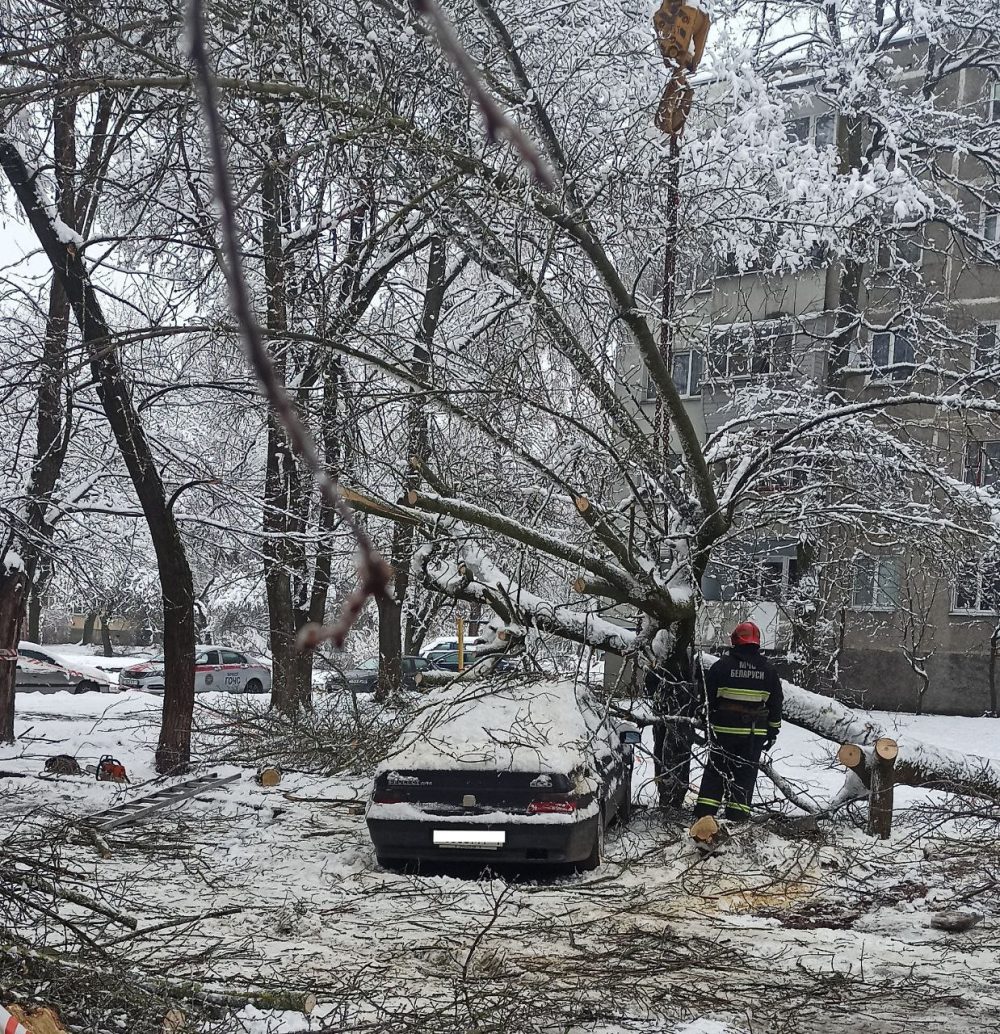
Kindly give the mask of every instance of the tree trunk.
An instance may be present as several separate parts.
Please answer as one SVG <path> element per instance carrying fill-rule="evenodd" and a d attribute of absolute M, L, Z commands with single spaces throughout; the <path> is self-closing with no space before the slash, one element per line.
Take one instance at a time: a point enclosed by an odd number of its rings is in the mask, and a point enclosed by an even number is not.
<path fill-rule="evenodd" d="M 402 608 L 398 599 L 382 596 L 377 598 L 379 629 L 379 677 L 375 695 L 376 702 L 385 702 L 400 688 L 402 678 Z"/>
<path fill-rule="evenodd" d="M 922 665 L 916 672 L 919 684 L 916 701 L 915 714 L 919 716 L 923 714 L 923 705 L 925 697 L 929 689 L 930 680 L 925 668 Z"/>
<path fill-rule="evenodd" d="M 7 567 L 4 550 L 0 555 L 0 743 L 14 743 L 16 662 L 17 649 L 24 617 L 27 576 L 22 564 Z"/>
<path fill-rule="evenodd" d="M 113 646 L 111 637 L 110 622 L 111 619 L 110 614 L 101 614 L 101 641 L 103 656 L 108 657 L 114 656 Z"/>
<path fill-rule="evenodd" d="M 693 618 L 675 623 L 673 640 L 669 656 L 662 667 L 661 696 L 660 707 L 663 723 L 662 731 L 657 738 L 662 737 L 658 758 L 661 768 L 660 799 L 662 804 L 676 808 L 682 807 L 690 782 L 691 755 L 694 731 L 694 720 L 699 710 L 700 696 L 700 683 L 694 670 L 692 649 L 694 637 L 695 623 Z"/>
<path fill-rule="evenodd" d="M 831 265 L 831 276 L 836 276 L 836 299 L 828 299 L 828 307 L 833 300 L 836 314 L 827 373 L 828 383 L 834 388 L 842 386 L 843 370 L 849 365 L 853 346 L 857 334 L 864 266 L 863 261 L 851 257 Z M 838 149 L 840 173 L 845 176 L 854 171 L 860 171 L 864 157 L 863 122 L 860 117 L 839 119 Z M 859 226 L 855 232 L 858 237 L 871 230 L 869 226 Z"/>
<path fill-rule="evenodd" d="M 480 637 L 480 627 L 482 620 L 482 604 L 477 601 L 470 605 L 470 616 L 467 624 L 469 637 L 474 639 Z"/>
<path fill-rule="evenodd" d="M 895 766 L 895 783 L 942 790 L 1000 801 L 1000 761 L 923 744 L 919 741 L 908 740 L 900 747 Z M 822 737 L 840 744 L 857 744 L 867 755 L 880 739 L 891 737 L 865 713 L 854 710 L 831 698 L 824 697 L 783 681 L 785 719 Z M 866 786 L 870 785 L 870 763 L 856 772 Z"/>
<path fill-rule="evenodd" d="M 897 744 L 889 737 L 877 740 L 872 756 L 872 763 L 870 771 L 870 783 L 868 833 L 881 839 L 888 839 L 891 834 L 894 795 L 893 790 L 894 783 L 893 768 L 898 752 Z"/>
<path fill-rule="evenodd" d="M 384 700 L 397 691 L 401 684 L 403 646 L 402 621 L 410 580 L 410 568 L 413 551 L 414 527 L 406 522 L 396 522 L 393 527 L 393 538 L 390 562 L 393 569 L 392 598 L 378 601 L 379 623 L 379 674 L 377 699 Z M 433 341 L 440 319 L 447 282 L 447 253 L 444 239 L 435 235 L 430 244 L 426 281 L 421 317 L 415 338 L 410 367 L 415 379 L 422 381 L 428 376 Z M 421 487 L 421 466 L 427 461 L 429 445 L 426 413 L 423 397 L 412 391 L 407 404 L 407 465 L 402 487 L 402 496 Z"/>
<path fill-rule="evenodd" d="M 61 283 L 78 322 L 89 359 L 98 394 L 146 518 L 157 559 L 162 594 L 165 671 L 165 690 L 160 737 L 156 754 L 156 768 L 161 773 L 185 769 L 190 762 L 190 742 L 194 700 L 194 660 L 193 581 L 183 542 L 147 439 L 128 390 L 117 349 L 75 241 L 63 242 L 57 233 L 17 148 L 0 136 L 0 161 Z"/>
<path fill-rule="evenodd" d="M 298 630 L 307 618 L 298 597 L 305 592 L 306 558 L 300 535 L 306 531 L 307 498 L 303 494 L 297 463 L 282 426 L 271 408 L 267 415 L 267 451 L 263 526 L 269 536 L 265 541 L 264 562 L 272 660 L 271 705 L 286 714 L 295 714 L 311 696 L 311 657 L 301 656 L 296 647 Z M 286 143 L 279 116 L 272 111 L 265 116 L 271 120 L 270 158 L 261 179 L 263 253 L 267 327 L 279 335 L 288 330 L 288 266 L 283 234 L 290 221 L 287 188 Z M 288 342 L 276 336 L 271 351 L 276 376 L 284 386 L 288 377 Z"/>
<path fill-rule="evenodd" d="M 42 608 L 40 595 L 37 585 L 33 584 L 28 598 L 27 623 L 25 637 L 29 642 L 41 643 L 40 627 L 41 613 Z"/>
<path fill-rule="evenodd" d="M 53 275 L 49 288 L 48 308 L 41 360 L 38 366 L 39 382 L 37 395 L 35 456 L 27 487 L 26 524 L 28 530 L 21 543 L 21 550 L 31 588 L 28 609 L 28 639 L 34 642 L 40 642 L 41 593 L 51 577 L 52 561 L 49 553 L 53 532 L 49 516 L 52 494 L 60 475 L 69 441 L 69 402 L 67 398 L 64 427 L 62 391 L 66 373 L 66 352 L 69 328 L 69 304 L 59 276 Z M 56 205 L 59 215 L 67 225 L 78 225 L 77 156 L 75 121 L 77 102 L 75 95 L 60 92 L 53 102 L 52 117 L 54 176 L 56 187 Z M 78 68 L 81 46 L 72 38 L 65 51 L 65 61 L 68 68 Z M 94 139 L 91 152 L 104 147 Z M 94 131 L 100 135 L 102 122 L 98 121 Z"/>
<path fill-rule="evenodd" d="M 82 637 L 82 641 L 83 645 L 88 645 L 92 644 L 94 631 L 98 615 L 95 611 L 89 611 L 85 616 Z"/>
<path fill-rule="evenodd" d="M 1000 623 L 993 630 L 990 641 L 989 668 L 989 680 L 990 712 L 995 717 L 1000 715 L 1000 706 L 998 706 L 997 665 L 998 653 L 1000 653 Z"/>

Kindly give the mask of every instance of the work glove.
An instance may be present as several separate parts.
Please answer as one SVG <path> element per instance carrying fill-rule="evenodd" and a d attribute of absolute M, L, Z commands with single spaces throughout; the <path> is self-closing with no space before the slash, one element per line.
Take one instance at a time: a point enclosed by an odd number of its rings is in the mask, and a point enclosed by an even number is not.
<path fill-rule="evenodd" d="M 763 752 L 770 752 L 774 745 L 776 741 L 776 737 L 770 735 L 765 738 L 763 748 Z"/>

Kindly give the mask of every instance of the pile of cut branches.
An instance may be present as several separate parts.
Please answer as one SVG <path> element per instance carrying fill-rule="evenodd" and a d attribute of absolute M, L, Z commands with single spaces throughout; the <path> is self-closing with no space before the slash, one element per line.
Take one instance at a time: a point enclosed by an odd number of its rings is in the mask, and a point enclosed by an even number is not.
<path fill-rule="evenodd" d="M 286 769 L 328 775 L 339 773 L 366 775 L 389 751 L 409 713 L 408 705 L 390 706 L 346 693 L 320 696 L 312 709 L 289 715 L 251 699 L 234 698 L 220 706 L 198 706 L 195 715 L 195 727 L 202 753 L 214 762 L 254 766 L 277 763 Z"/>

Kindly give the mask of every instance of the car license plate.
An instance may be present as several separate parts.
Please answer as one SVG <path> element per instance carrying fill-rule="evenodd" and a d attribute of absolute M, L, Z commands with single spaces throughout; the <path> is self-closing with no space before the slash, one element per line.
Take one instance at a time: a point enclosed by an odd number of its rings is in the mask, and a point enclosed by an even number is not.
<path fill-rule="evenodd" d="M 448 849 L 464 849 L 497 850 L 505 845 L 505 839 L 506 835 L 504 831 L 480 830 L 433 830 L 433 842 L 435 846 Z"/>

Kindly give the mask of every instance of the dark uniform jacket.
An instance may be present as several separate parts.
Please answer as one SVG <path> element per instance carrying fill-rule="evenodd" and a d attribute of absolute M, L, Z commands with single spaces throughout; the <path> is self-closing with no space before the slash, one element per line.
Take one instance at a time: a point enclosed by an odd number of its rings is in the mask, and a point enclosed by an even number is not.
<path fill-rule="evenodd" d="M 772 665 L 753 647 L 740 646 L 733 648 L 710 668 L 706 677 L 706 683 L 709 723 L 714 734 L 747 736 L 752 735 L 775 739 L 781 726 L 783 695 L 780 679 Z"/>

